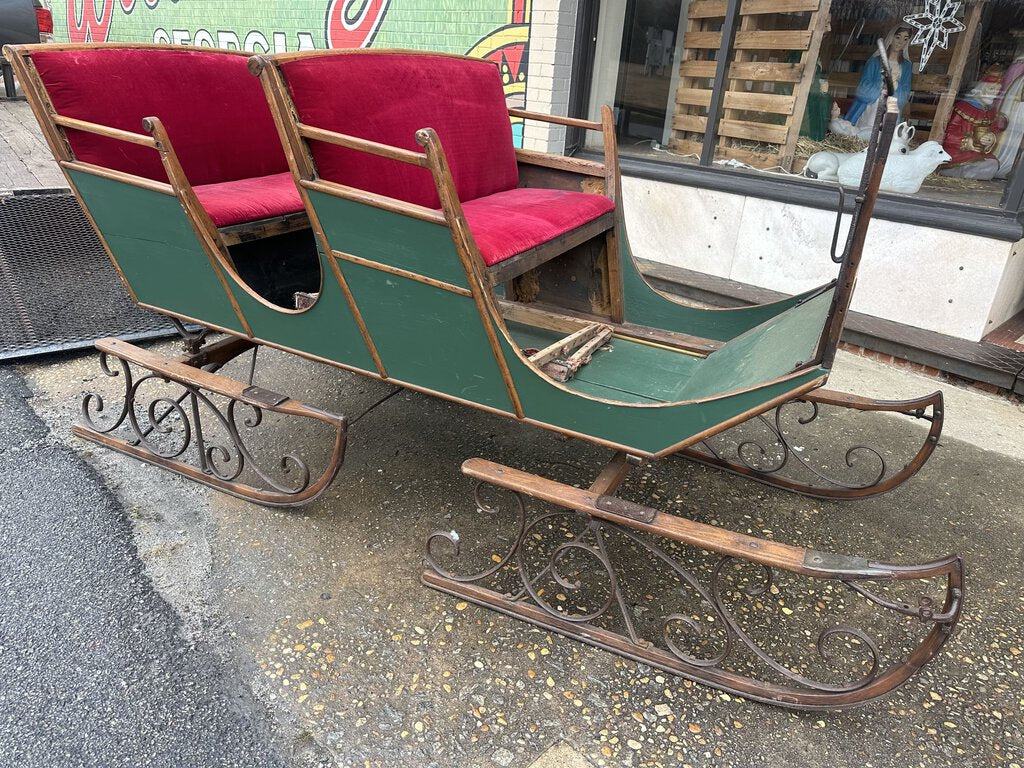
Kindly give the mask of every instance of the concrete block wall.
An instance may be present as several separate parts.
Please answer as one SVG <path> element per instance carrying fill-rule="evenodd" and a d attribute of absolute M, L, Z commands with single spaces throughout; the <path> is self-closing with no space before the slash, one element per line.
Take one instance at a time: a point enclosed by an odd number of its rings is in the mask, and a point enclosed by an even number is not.
<path fill-rule="evenodd" d="M 835 216 L 830 212 L 756 198 L 630 177 L 623 177 L 623 206 L 633 254 L 643 258 L 790 294 L 813 288 L 835 278 L 838 269 L 829 256 Z M 852 307 L 854 311 L 975 342 L 1024 307 L 1024 244 L 877 219 L 871 223 Z M 842 233 L 849 225 L 850 217 L 845 215 Z"/>

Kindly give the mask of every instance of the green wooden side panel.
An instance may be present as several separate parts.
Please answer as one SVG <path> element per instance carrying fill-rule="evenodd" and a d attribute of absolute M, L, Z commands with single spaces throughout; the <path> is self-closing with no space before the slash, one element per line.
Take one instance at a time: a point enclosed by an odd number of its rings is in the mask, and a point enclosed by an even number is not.
<path fill-rule="evenodd" d="M 176 198 L 113 180 L 71 170 L 70 174 L 90 213 L 140 302 L 181 314 L 195 319 L 242 333 L 243 329 L 225 291 Z"/>
<path fill-rule="evenodd" d="M 674 395 L 694 373 L 703 360 L 677 351 L 660 348 L 616 337 L 595 353 L 590 362 L 580 370 L 580 374 L 584 381 L 602 385 L 620 393 L 602 396 L 620 400 L 641 402 L 650 401 L 665 402 L 679 399 Z"/>
<path fill-rule="evenodd" d="M 470 401 L 512 412 L 510 399 L 472 298 L 431 286 L 420 282 L 349 262 L 340 265 L 389 377 Z"/>
<path fill-rule="evenodd" d="M 575 391 L 624 402 L 674 402 L 700 399 L 759 386 L 784 376 L 813 358 L 831 305 L 834 289 L 830 289 L 770 319 L 733 339 L 704 359 L 623 339 L 616 339 L 595 353 L 592 359 L 567 386 Z M 511 322 L 509 332 L 520 347 L 542 347 L 557 341 L 563 334 Z"/>
<path fill-rule="evenodd" d="M 645 280 L 639 272 L 632 258 L 620 212 L 619 226 L 623 236 L 621 240 L 621 259 L 623 283 L 625 320 L 629 322 L 721 341 L 727 341 L 759 325 L 821 290 L 816 288 L 801 294 L 768 304 L 734 308 L 709 310 L 681 305 L 657 293 Z"/>
<path fill-rule="evenodd" d="M 315 305 L 302 313 L 288 313 L 280 311 L 256 298 L 241 287 L 235 279 L 229 276 L 229 284 L 255 337 L 267 341 L 333 361 L 376 373 L 377 368 L 339 284 L 325 257 L 318 247 L 321 269 L 321 293 Z"/>
<path fill-rule="evenodd" d="M 447 227 L 319 192 L 309 191 L 310 199 L 332 249 L 369 260 L 386 264 L 462 287 L 468 287 L 466 276 L 456 253 L 450 232 Z"/>
<path fill-rule="evenodd" d="M 717 393 L 747 388 L 785 375 L 814 358 L 835 290 L 831 289 L 735 338 L 703 360 L 692 378 L 679 390 L 677 399 L 693 399 L 712 396 Z"/>
<path fill-rule="evenodd" d="M 499 338 L 526 416 L 544 423 L 614 443 L 639 452 L 656 453 L 737 416 L 825 375 L 823 369 L 814 369 L 787 381 L 764 386 L 750 391 L 709 401 L 652 407 L 636 405 L 600 402 L 561 389 L 532 370 L 515 355 L 507 341 L 499 332 Z"/>

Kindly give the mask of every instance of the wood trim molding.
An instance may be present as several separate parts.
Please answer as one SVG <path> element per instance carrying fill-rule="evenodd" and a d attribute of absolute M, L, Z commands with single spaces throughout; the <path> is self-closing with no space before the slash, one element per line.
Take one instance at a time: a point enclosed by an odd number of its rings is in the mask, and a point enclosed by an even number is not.
<path fill-rule="evenodd" d="M 447 220 L 442 212 L 397 199 L 329 181 L 301 179 L 298 184 L 302 188 L 315 191 L 400 214 L 432 223 L 447 226 Z"/>
<path fill-rule="evenodd" d="M 310 189 L 341 196 L 347 188 L 335 189 L 330 183 L 312 181 L 316 176 L 315 161 L 306 142 L 299 133 L 297 113 L 276 58 L 255 56 L 249 59 L 250 72 L 259 77 L 296 184 L 321 251 L 325 254 L 330 254 L 332 250 L 330 243 L 308 194 Z M 336 259 L 328 257 L 325 260 L 343 294 L 379 376 L 383 379 L 389 379 L 388 373 L 360 309 Z"/>
<path fill-rule="evenodd" d="M 524 419 L 524 411 L 507 362 L 501 348 L 491 319 L 485 294 L 490 292 L 484 272 L 483 261 L 465 218 L 443 147 L 437 134 L 431 127 L 416 132 L 417 143 L 424 147 L 442 206 L 443 213 L 452 234 L 457 253 L 464 269 L 481 322 L 517 419 Z"/>
<path fill-rule="evenodd" d="M 472 296 L 472 292 L 468 289 L 414 272 L 349 254 L 333 249 L 330 253 L 336 258 L 355 264 L 391 274 L 464 296 Z"/>
<path fill-rule="evenodd" d="M 109 179 L 163 194 L 172 196 L 176 195 L 174 189 L 170 184 L 92 164 L 78 161 L 67 161 L 63 160 L 58 163 L 64 170 L 71 170 Z"/>
<path fill-rule="evenodd" d="M 235 271 L 229 254 L 214 223 L 199 201 L 183 169 L 165 128 L 158 117 L 148 117 L 143 120 L 143 127 L 153 138 L 165 171 L 188 220 L 191 224 L 230 303 L 247 335 L 252 337 L 253 333 L 224 273 L 227 269 L 240 287 L 252 293 Z"/>

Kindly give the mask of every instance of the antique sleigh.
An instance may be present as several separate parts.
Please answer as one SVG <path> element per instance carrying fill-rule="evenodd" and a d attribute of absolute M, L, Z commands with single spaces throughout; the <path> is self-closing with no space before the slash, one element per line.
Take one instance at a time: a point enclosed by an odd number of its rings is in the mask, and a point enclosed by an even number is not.
<path fill-rule="evenodd" d="M 825 498 L 857 498 L 890 490 L 917 472 L 936 445 L 942 424 L 942 395 L 891 403 L 824 390 L 846 314 L 896 115 L 880 109 L 866 168 L 836 281 L 777 303 L 730 309 L 694 307 L 652 288 L 637 268 L 625 233 L 612 113 L 605 107 L 600 123 L 507 109 L 495 65 L 465 57 L 405 51 L 324 51 L 263 57 L 188 47 L 67 45 L 11 47 L 9 55 L 52 149 L 136 303 L 175 319 L 186 340 L 186 354 L 173 360 L 112 338 L 97 341 L 104 373 L 124 377 L 125 402 L 114 414 L 96 394 L 86 395 L 74 433 L 256 503 L 290 506 L 310 501 L 327 487 L 343 462 L 346 419 L 217 372 L 226 362 L 262 344 L 608 447 L 615 455 L 586 490 L 473 457 L 461 469 L 478 481 L 477 509 L 501 516 L 483 497 L 484 489 L 511 491 L 513 535 L 481 570 L 462 574 L 452 563 L 463 545 L 455 531 L 434 533 L 425 544 L 425 584 L 668 671 L 752 698 L 798 708 L 831 708 L 865 702 L 890 691 L 937 654 L 958 620 L 962 601 L 963 564 L 957 555 L 919 565 L 894 565 L 781 544 L 672 515 L 615 495 L 633 466 L 677 453 L 775 486 Z M 870 625 L 883 613 L 922 635 L 901 658 L 886 658 L 865 630 L 834 624 L 803 640 L 826 660 L 837 650 L 860 657 L 850 678 L 816 677 L 763 648 L 742 625 L 737 599 L 751 605 L 778 591 L 776 574 L 807 579 L 809 601 L 823 607 L 844 593 Z M 797 423 L 813 422 L 820 406 L 894 413 L 931 421 L 922 447 L 894 472 L 875 451 L 879 471 L 858 482 L 843 482 L 815 469 L 797 479 L 783 470 L 808 467 L 779 415 L 786 408 L 805 408 Z M 276 474 L 260 467 L 242 437 L 268 412 L 318 421 L 333 430 L 333 453 L 316 478 L 302 458 L 288 453 Z M 646 640 L 624 574 L 639 555 L 660 564 L 659 580 L 691 595 L 700 606 L 665 616 Z M 509 118 L 602 132 L 603 162 L 514 149 Z M 767 429 L 779 452 L 774 460 L 751 459 L 749 439 L 729 450 L 724 435 L 751 423 Z M 675 556 L 680 544 L 716 555 L 707 586 Z M 596 572 L 604 582 L 604 595 L 592 611 L 554 592 L 576 594 Z M 139 403 L 144 383 L 155 379 L 180 385 L 180 396 Z M 527 523 L 524 497 L 562 508 Z M 176 422 L 185 438 L 171 451 L 156 438 Z M 535 543 L 567 520 L 558 541 L 538 557 Z M 613 563 L 611 538 L 625 542 L 626 565 Z M 227 436 L 228 446 L 210 439 L 211 423 Z M 855 447 L 844 456 L 850 467 L 860 455 Z M 226 337 L 206 344 L 210 329 Z"/>

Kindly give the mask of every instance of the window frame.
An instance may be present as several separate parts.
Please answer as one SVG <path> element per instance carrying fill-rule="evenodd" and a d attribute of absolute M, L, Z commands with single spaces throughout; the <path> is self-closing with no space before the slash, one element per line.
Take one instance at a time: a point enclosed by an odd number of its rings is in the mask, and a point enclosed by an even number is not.
<path fill-rule="evenodd" d="M 838 195 L 814 180 L 719 168 L 712 165 L 730 57 L 718 56 L 707 125 L 715 127 L 705 133 L 700 160 L 695 164 L 682 164 L 625 155 L 620 157 L 621 171 L 629 176 L 834 211 L 838 204 Z M 997 207 L 971 205 L 883 192 L 879 196 L 874 215 L 885 220 L 1015 242 L 1024 238 L 1024 150 L 1020 152 Z M 601 0 L 581 0 L 578 6 L 569 97 L 569 115 L 586 118 L 595 66 L 597 24 Z M 726 15 L 722 30 L 724 50 L 732 49 L 741 0 L 727 0 Z M 586 149 L 579 128 L 566 132 L 565 154 L 597 157 L 597 153 Z M 847 195 L 846 211 L 853 211 L 853 195 Z"/>

